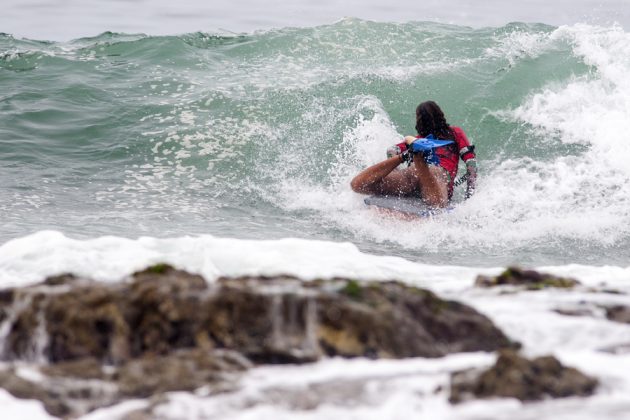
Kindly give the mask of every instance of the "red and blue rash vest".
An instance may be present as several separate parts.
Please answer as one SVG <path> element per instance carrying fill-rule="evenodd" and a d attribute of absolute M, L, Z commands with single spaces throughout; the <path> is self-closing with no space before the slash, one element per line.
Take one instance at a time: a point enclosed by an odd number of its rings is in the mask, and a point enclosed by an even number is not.
<path fill-rule="evenodd" d="M 439 165 L 446 170 L 449 176 L 448 191 L 448 197 L 451 198 L 453 194 L 454 183 L 458 170 L 459 157 L 467 164 L 467 169 L 471 172 L 469 165 L 469 160 L 472 167 L 476 158 L 473 148 L 463 130 L 459 127 L 451 127 L 455 138 L 453 139 L 456 143 L 438 148 L 435 152 L 439 160 Z M 468 184 L 468 190 L 474 189 L 474 178 L 476 173 L 472 174 L 468 175 L 473 177 Z M 467 196 L 471 195 L 473 191 L 467 191 Z"/>

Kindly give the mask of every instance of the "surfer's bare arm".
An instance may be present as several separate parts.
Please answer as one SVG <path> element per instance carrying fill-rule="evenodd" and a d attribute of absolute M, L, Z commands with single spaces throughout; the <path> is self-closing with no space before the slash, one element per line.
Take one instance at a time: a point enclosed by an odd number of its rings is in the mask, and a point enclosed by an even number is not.
<path fill-rule="evenodd" d="M 422 158 L 417 158 L 413 160 L 413 165 L 419 186 L 422 193 L 422 197 L 429 206 L 436 207 L 446 207 L 448 203 L 448 186 L 445 171 L 442 167 L 434 165 L 428 165 Z"/>
<path fill-rule="evenodd" d="M 411 170 L 406 169 L 398 171 L 394 171 L 402 162 L 401 155 L 396 155 L 367 168 L 354 177 L 351 183 L 351 187 L 356 193 L 387 195 L 407 195 L 411 194 L 417 190 L 417 182 Z"/>
<path fill-rule="evenodd" d="M 474 193 L 476 188 L 477 172 L 476 159 L 471 159 L 466 162 L 467 174 L 467 178 L 466 180 L 467 184 L 465 196 L 466 199 L 470 198 Z"/>

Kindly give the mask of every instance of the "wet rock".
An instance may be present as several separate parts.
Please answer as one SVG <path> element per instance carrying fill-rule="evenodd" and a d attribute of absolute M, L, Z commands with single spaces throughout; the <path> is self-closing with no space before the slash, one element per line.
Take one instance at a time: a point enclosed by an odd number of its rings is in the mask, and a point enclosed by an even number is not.
<path fill-rule="evenodd" d="M 551 356 L 540 357 L 532 360 L 525 359 L 512 350 L 501 350 L 494 366 L 483 372 L 472 370 L 454 373 L 451 377 L 451 393 L 449 401 L 454 404 L 475 398 L 507 397 L 516 398 L 522 401 L 540 400 L 548 397 L 555 398 L 574 396 L 588 396 L 593 394 L 598 383 L 596 379 L 587 376 L 575 369 L 563 366 L 557 359 Z"/>
<path fill-rule="evenodd" d="M 135 274 L 129 287 L 119 299 L 123 306 L 124 318 L 132 334 L 128 337 L 129 342 L 121 345 L 121 350 L 127 345 L 132 357 L 137 357 L 146 353 L 158 355 L 167 353 L 173 349 L 192 347 L 197 345 L 197 335 L 204 318 L 203 304 L 207 294 L 208 284 L 201 276 L 195 275 L 161 264 Z"/>
<path fill-rule="evenodd" d="M 136 274 L 128 282 L 114 285 L 84 282 L 50 293 L 35 289 L 22 300 L 7 340 L 7 347 L 14 358 L 24 357 L 38 347 L 45 358 L 54 363 L 78 359 L 93 358 L 103 363 L 118 365 L 145 355 L 165 355 L 177 349 L 192 348 L 212 349 L 221 348 L 237 351 L 258 363 L 300 363 L 314 361 L 325 355 L 352 357 L 439 357 L 452 352 L 471 351 L 490 351 L 512 345 L 505 335 L 486 317 L 466 305 L 441 299 L 429 291 L 393 282 L 359 282 L 347 279 L 307 282 L 291 277 L 246 277 L 233 279 L 223 278 L 210 285 L 201 277 L 161 265 Z M 34 345 L 33 338 L 39 334 L 45 336 Z"/>
<path fill-rule="evenodd" d="M 65 280 L 55 279 L 38 286 L 4 291 L 0 303 L 3 312 L 2 331 L 6 331 L 3 360 L 19 359 L 50 363 L 39 370 L 47 379 L 36 385 L 14 375 L 0 380 L 0 385 L 15 395 L 42 400 L 51 415 L 76 416 L 125 399 L 154 397 L 170 391 L 190 391 L 203 387 L 208 394 L 232 389 L 239 374 L 253 363 L 306 363 L 328 356 L 387 358 L 418 357 L 440 357 L 449 353 L 467 351 L 492 351 L 514 344 L 487 318 L 470 307 L 454 301 L 444 300 L 429 291 L 394 282 L 360 282 L 350 279 L 319 280 L 308 282 L 288 276 L 223 278 L 209 284 L 202 278 L 162 264 L 132 275 L 125 283 L 105 284 L 66 276 Z"/>
<path fill-rule="evenodd" d="M 269 363 L 295 362 L 315 360 L 323 355 L 351 357 L 379 357 L 396 358 L 422 356 L 427 357 L 439 357 L 452 352 L 490 350 L 512 345 L 506 336 L 494 326 L 490 320 L 473 309 L 457 302 L 442 300 L 429 291 L 410 287 L 394 282 L 360 283 L 344 279 L 327 282 L 306 283 L 294 278 L 270 279 L 249 277 L 238 279 L 224 279 L 219 282 L 222 286 L 209 304 L 212 313 L 205 328 L 219 346 L 238 349 L 255 361 Z"/>
<path fill-rule="evenodd" d="M 541 273 L 534 270 L 526 270 L 516 267 L 510 267 L 497 277 L 482 276 L 478 276 L 474 284 L 479 287 L 490 287 L 506 285 L 519 286 L 524 286 L 529 290 L 538 290 L 551 287 L 560 288 L 572 288 L 580 284 L 578 281 L 570 278 L 559 277 L 544 273 Z"/>
<path fill-rule="evenodd" d="M 56 286 L 68 284 L 69 285 L 81 281 L 80 278 L 70 273 L 65 273 L 67 274 L 63 274 L 55 276 L 50 276 L 44 280 L 43 284 L 51 286 Z"/>
<path fill-rule="evenodd" d="M 324 352 L 329 355 L 376 357 L 439 357 L 452 352 L 473 351 L 491 351 L 501 347 L 513 345 L 488 319 L 470 307 L 454 301 L 443 300 L 430 291 L 411 287 L 396 282 L 366 283 L 358 287 L 346 281 L 341 288 L 341 293 L 321 296 L 318 300 L 319 316 L 318 337 Z"/>
<path fill-rule="evenodd" d="M 3 308 L 12 303 L 14 299 L 14 294 L 15 294 L 13 289 L 6 289 L 4 290 L 0 290 L 0 308 Z"/>
<path fill-rule="evenodd" d="M 5 312 L 3 329 L 8 329 L 8 333 L 4 340 L 2 348 L 2 358 L 6 360 L 17 359 L 31 360 L 36 359 L 41 350 L 39 345 L 42 341 L 37 338 L 44 336 L 45 339 L 45 331 L 40 327 L 44 318 L 42 311 L 42 303 L 46 300 L 46 296 L 40 293 L 31 294 L 17 289 L 13 291 L 13 301 L 10 306 L 5 307 Z"/>
<path fill-rule="evenodd" d="M 96 358 L 86 358 L 42 366 L 41 372 L 50 377 L 67 377 L 79 379 L 90 379 L 105 380 L 109 376 L 104 372 L 102 364 Z"/>
<path fill-rule="evenodd" d="M 622 305 L 617 305 L 613 306 L 609 306 L 604 308 L 606 312 L 606 316 L 609 320 L 617 322 L 630 324 L 630 307 Z"/>
<path fill-rule="evenodd" d="M 20 289 L 10 308 L 5 308 L 6 313 L 14 313 L 5 345 L 5 359 L 34 359 L 28 355 L 40 351 L 42 357 L 54 363 L 91 357 L 105 363 L 119 364 L 146 353 L 165 354 L 174 348 L 195 347 L 195 329 L 201 321 L 199 315 L 200 292 L 208 288 L 203 278 L 169 268 L 153 271 L 149 270 L 136 274 L 129 283 L 110 285 L 93 282 L 73 280 L 73 286 L 69 288 L 65 284 L 43 290 L 39 287 Z"/>
<path fill-rule="evenodd" d="M 233 389 L 235 375 L 251 367 L 251 363 L 236 352 L 224 351 L 208 352 L 194 349 L 196 350 L 181 350 L 173 353 L 168 356 L 148 356 L 130 361 L 118 369 L 114 377 L 119 389 L 120 394 L 125 397 L 144 398 L 157 394 L 172 391 L 192 391 L 203 386 L 211 387 L 210 394 Z"/>
<path fill-rule="evenodd" d="M 249 358 L 259 363 L 303 363 L 317 360 L 321 355 L 316 339 L 317 313 L 317 304 L 314 292 L 309 292 L 304 289 L 300 280 L 293 278 L 281 277 L 272 279 L 262 278 L 219 279 L 212 295 L 205 304 L 203 330 L 215 346 L 239 351 Z"/>
<path fill-rule="evenodd" d="M 130 333 L 130 328 L 123 316 L 121 308 L 122 303 L 118 298 L 120 294 L 104 285 L 95 284 L 87 286 L 76 287 L 65 293 L 50 296 L 44 306 L 46 329 L 48 333 L 49 342 L 45 352 L 51 363 L 88 357 L 92 357 L 108 363 L 116 362 L 128 358 L 129 353 L 127 343 L 127 338 Z"/>
<path fill-rule="evenodd" d="M 117 367 L 108 365 L 105 369 L 96 359 L 89 358 L 43 366 L 38 370 L 42 377 L 35 382 L 21 378 L 13 369 L 0 371 L 0 387 L 5 389 L 17 398 L 36 399 L 41 401 L 50 414 L 63 417 L 77 417 L 99 408 L 130 398 L 144 398 L 158 395 L 172 391 L 191 391 L 204 386 L 208 395 L 233 389 L 240 373 L 251 367 L 251 363 L 236 352 L 219 350 L 210 352 L 195 349 L 177 351 L 167 356 L 156 356 L 150 355 L 129 361 Z M 32 365 L 33 371 L 38 368 Z"/>
<path fill-rule="evenodd" d="M 10 322 L 9 318 L 11 314 L 11 308 L 13 304 L 14 296 L 14 290 L 10 289 L 5 290 L 0 290 L 0 326 L 5 322 Z M 0 357 L 2 356 L 0 353 Z"/>
<path fill-rule="evenodd" d="M 22 378 L 16 374 L 13 369 L 0 371 L 0 387 L 6 390 L 17 398 L 38 400 L 42 402 L 46 410 L 52 415 L 62 417 L 70 415 L 72 411 L 70 407 L 60 398 L 60 394 L 57 390 L 47 389 L 39 384 Z"/>

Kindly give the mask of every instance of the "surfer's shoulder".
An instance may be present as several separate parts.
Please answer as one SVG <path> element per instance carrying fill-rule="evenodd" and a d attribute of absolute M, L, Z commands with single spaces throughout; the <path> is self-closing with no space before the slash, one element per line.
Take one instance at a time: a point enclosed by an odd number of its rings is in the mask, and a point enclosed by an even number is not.
<path fill-rule="evenodd" d="M 461 127 L 457 126 L 451 126 L 451 128 L 456 137 L 462 137 L 466 138 L 466 135 L 464 131 Z"/>

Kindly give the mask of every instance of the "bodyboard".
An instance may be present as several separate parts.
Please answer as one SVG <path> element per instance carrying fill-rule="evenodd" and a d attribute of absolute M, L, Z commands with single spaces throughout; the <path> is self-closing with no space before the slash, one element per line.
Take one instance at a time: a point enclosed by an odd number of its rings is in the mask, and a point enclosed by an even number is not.
<path fill-rule="evenodd" d="M 426 218 L 452 211 L 453 207 L 441 208 L 433 208 L 426 205 L 420 198 L 408 197 L 384 196 L 371 196 L 364 199 L 364 203 L 368 206 L 383 210 L 394 216 Z"/>
<path fill-rule="evenodd" d="M 409 148 L 413 153 L 422 152 L 428 151 L 454 143 L 454 140 L 447 140 L 435 139 L 431 136 L 425 138 L 419 138 L 410 144 Z"/>

